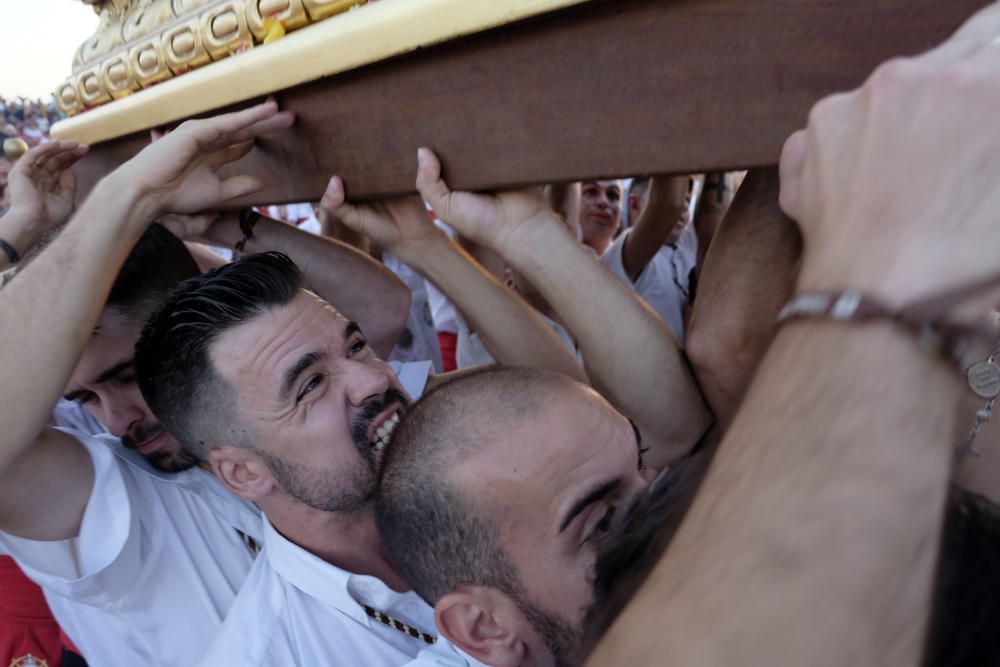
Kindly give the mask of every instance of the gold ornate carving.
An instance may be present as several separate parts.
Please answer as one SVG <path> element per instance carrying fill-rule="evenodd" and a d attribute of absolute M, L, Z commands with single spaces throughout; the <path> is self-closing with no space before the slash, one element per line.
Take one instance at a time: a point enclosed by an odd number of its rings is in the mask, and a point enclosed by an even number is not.
<path fill-rule="evenodd" d="M 214 61 L 226 57 L 244 47 L 252 46 L 253 42 L 248 26 L 243 4 L 240 0 L 231 0 L 208 10 L 203 13 L 200 23 L 200 32 L 202 36 L 204 47 Z"/>
<path fill-rule="evenodd" d="M 353 0 L 303 0 L 303 5 L 307 12 L 311 21 L 315 22 L 346 11 L 358 3 Z"/>
<path fill-rule="evenodd" d="M 249 0 L 246 4 L 248 25 L 255 38 L 262 41 L 267 34 L 269 29 L 264 26 L 264 18 L 270 18 L 280 21 L 286 31 L 294 30 L 307 24 L 309 20 L 300 0 Z"/>
<path fill-rule="evenodd" d="M 128 95 L 136 91 L 262 43 L 269 33 L 294 30 L 362 4 L 369 0 L 80 0 L 94 8 L 99 16 L 98 31 L 77 49 L 73 61 L 72 74 L 55 92 L 56 102 L 63 111 L 71 115 Z"/>
<path fill-rule="evenodd" d="M 146 87 L 170 78 L 172 74 L 163 57 L 162 50 L 159 39 L 153 38 L 130 48 L 128 58 L 129 67 L 137 83 L 142 87 Z"/>

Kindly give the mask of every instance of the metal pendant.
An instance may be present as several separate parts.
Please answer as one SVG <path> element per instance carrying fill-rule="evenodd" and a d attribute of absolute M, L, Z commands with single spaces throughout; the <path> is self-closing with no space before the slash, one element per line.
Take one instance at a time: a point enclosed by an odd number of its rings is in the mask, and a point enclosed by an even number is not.
<path fill-rule="evenodd" d="M 973 392 L 985 399 L 993 399 L 1000 395 L 1000 369 L 993 363 L 989 361 L 981 361 L 970 367 L 967 373 L 969 385 Z"/>

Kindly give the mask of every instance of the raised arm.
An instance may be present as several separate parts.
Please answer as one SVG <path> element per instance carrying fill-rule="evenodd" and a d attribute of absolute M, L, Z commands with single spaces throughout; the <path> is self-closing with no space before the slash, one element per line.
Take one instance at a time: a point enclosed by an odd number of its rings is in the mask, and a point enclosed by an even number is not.
<path fill-rule="evenodd" d="M 45 235 L 66 223 L 72 213 L 76 186 L 74 174 L 69 168 L 86 153 L 87 147 L 72 141 L 47 143 L 31 148 L 16 162 L 8 177 L 8 184 L 11 200 L 11 207 L 0 219 L 0 237 L 7 245 L 0 253 L 0 270 L 26 257 Z"/>
<path fill-rule="evenodd" d="M 380 356 L 386 357 L 391 352 L 404 328 L 410 305 L 411 293 L 404 283 L 383 265 L 366 254 L 339 241 L 315 235 L 288 224 L 262 216 L 253 227 L 253 234 L 243 250 L 248 253 L 278 250 L 292 258 L 305 274 L 308 284 L 321 296 L 350 318 L 361 325 L 371 345 Z M 224 216 L 210 226 L 205 234 L 205 240 L 231 249 L 242 237 L 237 217 L 231 214 Z"/>
<path fill-rule="evenodd" d="M 253 149 L 253 137 L 260 132 L 291 124 L 291 115 L 278 113 L 275 103 L 267 103 L 237 113 L 186 123 L 166 138 L 149 147 L 100 182 L 60 235 L 0 293 L 0 361 L 5 369 L 0 384 L 0 488 L 0 529 L 29 534 L 39 539 L 61 539 L 75 535 L 92 481 L 92 470 L 85 452 L 65 439 L 46 430 L 39 447 L 33 448 L 101 313 L 118 270 L 148 223 L 167 212 L 191 213 L 210 208 L 261 189 L 258 180 L 240 175 L 223 180 L 215 173 L 223 165 L 238 159 Z M 38 480 L 44 480 L 46 493 L 37 493 Z"/>
<path fill-rule="evenodd" d="M 801 236 L 797 227 L 780 209 L 778 204 L 779 182 L 776 168 L 750 171 L 715 237 L 701 270 L 698 293 L 686 337 L 686 352 L 707 399 L 719 423 L 728 424 L 732 419 L 755 368 L 775 335 L 777 314 L 792 294 L 801 255 Z"/>
<path fill-rule="evenodd" d="M 595 386 L 638 425 L 650 450 L 647 460 L 655 466 L 666 464 L 687 453 L 707 429 L 711 418 L 681 350 L 663 321 L 574 240 L 537 193 L 520 192 L 483 195 L 450 191 L 440 176 L 440 163 L 428 149 L 421 149 L 421 168 L 418 187 L 437 213 L 461 234 L 498 252 L 546 298 L 575 337 L 583 353 L 588 373 Z"/>
<path fill-rule="evenodd" d="M 336 178 L 321 203 L 350 227 L 379 243 L 430 280 L 453 302 L 479 334 L 490 352 L 500 363 L 536 367 L 556 371 L 586 382 L 586 376 L 574 357 L 539 314 L 518 296 L 505 288 L 482 268 L 454 241 L 432 223 L 419 197 L 406 197 L 371 205 L 352 205 L 344 203 L 343 182 Z"/>
<path fill-rule="evenodd" d="M 658 566 L 596 651 L 591 664 L 775 665 L 919 665 L 921 661 L 936 554 L 952 458 L 951 434 L 961 377 L 954 367 L 918 343 L 918 336 L 889 320 L 845 323 L 821 320 L 789 324 L 778 333 L 682 527 Z M 988 46 L 1000 30 L 1000 4 L 976 17 L 943 47 L 916 60 L 894 62 L 880 68 L 862 90 L 824 100 L 813 110 L 808 131 L 789 139 L 782 161 L 782 206 L 802 227 L 805 251 L 798 287 L 800 291 L 858 289 L 897 309 L 947 290 L 996 276 L 997 218 L 1000 129 L 984 122 L 1000 110 L 1000 91 L 991 83 L 1000 64 L 1000 48 Z M 990 192 L 987 197 L 970 197 L 969 192 Z"/>
<path fill-rule="evenodd" d="M 692 223 L 696 233 L 698 244 L 698 252 L 697 265 L 702 266 L 706 254 L 722 221 L 734 198 L 738 186 L 736 182 L 736 174 L 732 172 L 711 172 L 704 176 L 701 194 Z"/>
<path fill-rule="evenodd" d="M 679 233 L 687 208 L 687 198 L 690 180 L 688 176 L 657 176 L 649 179 L 648 189 L 645 196 L 646 202 L 624 242 L 622 258 L 625 272 L 633 282 L 637 280 L 648 263 L 664 245 Z"/>

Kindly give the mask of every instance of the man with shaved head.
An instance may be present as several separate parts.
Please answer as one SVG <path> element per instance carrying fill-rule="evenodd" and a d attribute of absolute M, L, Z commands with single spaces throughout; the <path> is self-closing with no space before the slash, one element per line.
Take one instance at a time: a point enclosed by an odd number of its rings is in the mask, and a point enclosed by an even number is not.
<path fill-rule="evenodd" d="M 593 390 L 560 375 L 524 368 L 494 368 L 454 380 L 431 392 L 413 408 L 396 432 L 384 462 L 376 518 L 387 549 L 401 574 L 421 596 L 437 607 L 436 619 L 441 633 L 478 660 L 490 664 L 546 664 L 549 655 L 556 665 L 570 665 L 580 640 L 580 625 L 591 595 L 586 575 L 613 521 L 615 508 L 645 488 L 653 470 L 644 465 L 638 430 Z"/>

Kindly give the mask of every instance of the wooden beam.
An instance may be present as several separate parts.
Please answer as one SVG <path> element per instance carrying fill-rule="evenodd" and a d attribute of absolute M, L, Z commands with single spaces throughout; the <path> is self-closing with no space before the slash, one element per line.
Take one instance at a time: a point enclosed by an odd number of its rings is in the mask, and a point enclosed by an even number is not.
<path fill-rule="evenodd" d="M 264 141 L 236 167 L 264 179 L 267 189 L 242 203 L 275 203 L 318 199 L 332 173 L 342 174 L 351 197 L 367 198 L 413 191 L 417 146 L 429 145 L 442 157 L 451 186 L 463 189 L 503 188 L 522 184 L 648 173 L 680 173 L 775 164 L 786 136 L 805 123 L 810 107 L 824 95 L 858 86 L 880 62 L 892 56 L 917 54 L 943 40 L 987 0 L 685 0 L 609 0 L 585 4 L 279 92 L 279 103 L 299 116 L 294 130 Z M 98 144 L 77 168 L 82 191 L 147 144 L 144 133 Z"/>

